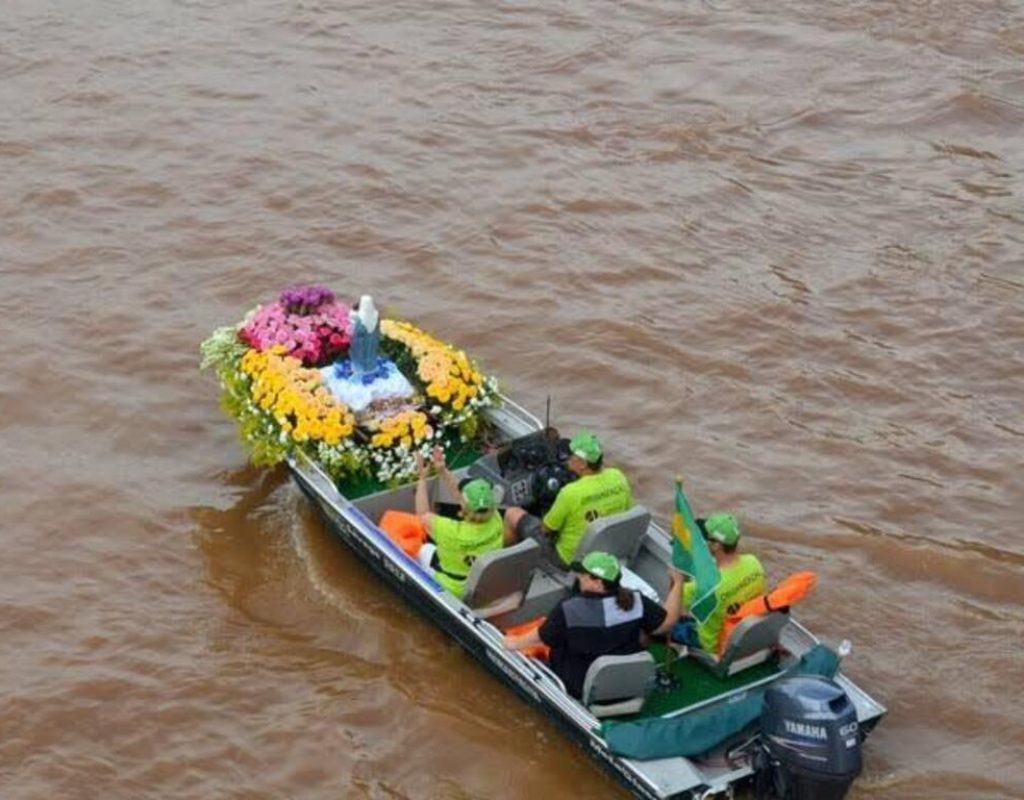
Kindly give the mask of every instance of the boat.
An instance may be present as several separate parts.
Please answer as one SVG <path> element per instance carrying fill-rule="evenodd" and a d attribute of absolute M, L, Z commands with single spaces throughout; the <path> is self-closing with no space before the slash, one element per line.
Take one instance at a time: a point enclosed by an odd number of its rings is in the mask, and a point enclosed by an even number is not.
<path fill-rule="evenodd" d="M 544 660 L 504 646 L 505 634 L 541 619 L 573 591 L 573 576 L 543 564 L 531 539 L 479 557 L 473 564 L 462 599 L 445 589 L 381 522 L 388 512 L 414 512 L 415 481 L 392 468 L 378 476 L 341 475 L 319 456 L 323 449 L 291 446 L 282 455 L 291 476 L 334 534 L 406 602 L 459 643 L 476 660 L 565 733 L 637 797 L 646 800 L 691 800 L 733 796 L 738 787 L 753 786 L 759 797 L 841 799 L 861 770 L 861 744 L 887 710 L 840 671 L 840 660 L 848 648 L 828 649 L 785 608 L 746 619 L 732 630 L 727 648 L 718 658 L 655 641 L 638 657 L 604 657 L 590 670 L 582 699 L 573 698 Z M 557 431 L 511 399 L 495 391 L 491 402 L 479 405 L 474 437 L 433 438 L 445 446 L 455 478 L 485 477 L 503 493 L 503 503 L 536 508 L 564 482 L 567 450 Z M 672 537 L 640 503 L 626 512 L 592 522 L 577 551 L 577 559 L 594 550 L 614 553 L 647 590 L 663 598 L 667 594 Z M 430 498 L 441 514 L 458 506 L 435 475 L 428 479 Z"/>

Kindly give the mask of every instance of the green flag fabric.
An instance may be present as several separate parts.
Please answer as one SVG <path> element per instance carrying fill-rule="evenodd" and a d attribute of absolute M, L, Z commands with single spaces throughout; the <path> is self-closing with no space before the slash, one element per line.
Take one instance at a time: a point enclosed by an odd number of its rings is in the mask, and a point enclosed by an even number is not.
<path fill-rule="evenodd" d="M 704 624 L 717 606 L 718 599 L 715 591 L 720 581 L 720 576 L 717 565 L 697 524 L 687 499 L 683 491 L 681 482 L 677 480 L 675 488 L 675 504 L 676 508 L 672 524 L 673 533 L 672 558 L 673 563 L 678 569 L 691 577 L 695 582 L 695 590 L 688 611 L 700 624 Z"/>

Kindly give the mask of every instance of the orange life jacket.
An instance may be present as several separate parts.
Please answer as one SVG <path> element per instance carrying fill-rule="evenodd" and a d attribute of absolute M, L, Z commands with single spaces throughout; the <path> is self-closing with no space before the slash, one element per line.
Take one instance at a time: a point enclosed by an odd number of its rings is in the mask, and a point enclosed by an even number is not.
<path fill-rule="evenodd" d="M 519 625 L 507 628 L 504 632 L 511 636 L 518 636 L 526 634 L 540 627 L 546 619 L 546 616 L 535 619 Z M 547 645 L 540 643 L 540 644 L 522 648 L 521 651 L 525 655 L 545 661 L 549 661 L 550 649 Z"/>
<path fill-rule="evenodd" d="M 409 556 L 416 558 L 427 537 L 427 533 L 419 516 L 411 513 L 394 510 L 388 510 L 382 516 L 378 525 L 388 536 L 395 543 Z"/>
<path fill-rule="evenodd" d="M 816 574 L 810 570 L 793 574 L 780 582 L 776 588 L 743 604 L 733 613 L 726 616 L 719 638 L 718 655 L 722 655 L 733 628 L 743 619 L 749 616 L 766 614 L 772 611 L 787 608 L 807 596 L 816 583 Z"/>

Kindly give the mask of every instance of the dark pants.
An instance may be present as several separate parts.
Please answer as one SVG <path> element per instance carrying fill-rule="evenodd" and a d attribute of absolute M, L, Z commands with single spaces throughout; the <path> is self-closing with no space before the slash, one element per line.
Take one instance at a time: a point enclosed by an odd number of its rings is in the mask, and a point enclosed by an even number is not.
<path fill-rule="evenodd" d="M 671 630 L 670 635 L 671 640 L 688 646 L 692 649 L 702 649 L 697 629 L 697 621 L 692 617 L 684 616 L 675 624 Z"/>
<path fill-rule="evenodd" d="M 537 541 L 541 548 L 541 554 L 542 560 L 547 566 L 555 568 L 561 571 L 565 571 L 569 568 L 562 560 L 554 545 L 554 540 L 552 536 L 547 535 L 539 518 L 528 513 L 523 515 L 517 524 L 515 531 L 520 541 L 530 538 Z"/>

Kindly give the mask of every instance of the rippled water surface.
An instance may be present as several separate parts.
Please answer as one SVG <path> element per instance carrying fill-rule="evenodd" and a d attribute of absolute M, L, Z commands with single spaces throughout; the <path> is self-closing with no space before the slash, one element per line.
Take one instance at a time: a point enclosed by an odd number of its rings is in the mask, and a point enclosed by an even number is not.
<path fill-rule="evenodd" d="M 811 567 L 821 583 L 800 618 L 828 641 L 854 640 L 846 671 L 891 709 L 869 742 L 854 798 L 1018 798 L 1023 796 L 1024 472 L 1024 10 L 1017 2 L 864 2 L 363 2 L 8 0 L 0 17 L 0 295 L 4 355 L 0 381 L 0 492 L 4 577 L 0 584 L 0 797 L 8 798 L 514 798 L 627 795 L 545 721 L 382 586 L 324 528 L 282 472 L 248 468 L 211 376 L 197 373 L 199 341 L 288 285 L 316 280 L 347 296 L 371 291 L 383 307 L 469 349 L 521 401 L 540 412 L 550 394 L 556 426 L 597 430 L 643 500 L 663 518 L 670 510 L 670 476 L 682 470 L 697 509 L 734 509 L 772 575 Z"/>

